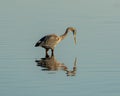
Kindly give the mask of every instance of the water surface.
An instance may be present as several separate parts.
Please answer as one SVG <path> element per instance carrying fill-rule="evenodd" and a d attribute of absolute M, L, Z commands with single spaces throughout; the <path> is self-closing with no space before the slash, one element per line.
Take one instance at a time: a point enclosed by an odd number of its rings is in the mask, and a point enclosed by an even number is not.
<path fill-rule="evenodd" d="M 62 0 L 58 1 L 54 0 L 49 1 L 45 0 L 15 0 L 17 1 L 12 0 L 8 1 L 0 1 L 0 64 L 0 96 L 38 96 L 42 95 L 47 96 L 94 96 L 120 96 L 120 43 L 119 45 L 120 37 L 120 11 L 119 13 L 120 5 L 120 1 L 116 0 L 102 0 L 98 1 L 94 0 L 76 0 L 72 1 L 68 0 Z M 64 33 L 67 27 L 72 26 L 77 29 L 77 45 L 74 44 L 73 37 L 71 33 L 69 33 L 65 40 L 64 40 L 56 47 L 54 57 L 45 58 L 45 50 L 42 48 L 35 48 L 34 46 L 37 41 L 44 35 L 54 33 L 60 35 Z M 44 63 L 40 63 L 42 59 Z M 46 63 L 47 61 L 48 65 L 45 65 Z M 49 63 L 52 62 L 53 64 Z"/>

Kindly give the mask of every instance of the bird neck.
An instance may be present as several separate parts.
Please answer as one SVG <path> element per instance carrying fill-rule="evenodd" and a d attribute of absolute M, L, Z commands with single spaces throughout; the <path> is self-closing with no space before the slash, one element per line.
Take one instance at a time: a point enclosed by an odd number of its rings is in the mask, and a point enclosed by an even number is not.
<path fill-rule="evenodd" d="M 63 40 L 67 35 L 69 31 L 68 30 L 67 28 L 65 32 L 65 33 L 60 36 L 61 40 Z"/>

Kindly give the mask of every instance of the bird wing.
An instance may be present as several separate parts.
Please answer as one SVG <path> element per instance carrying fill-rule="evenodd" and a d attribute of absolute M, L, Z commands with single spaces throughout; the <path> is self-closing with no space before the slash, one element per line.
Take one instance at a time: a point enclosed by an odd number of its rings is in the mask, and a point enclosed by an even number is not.
<path fill-rule="evenodd" d="M 36 46 L 42 46 L 48 48 L 54 48 L 54 47 L 57 43 L 59 39 L 59 37 L 58 36 L 54 34 L 49 34 L 51 35 L 47 35 L 41 38 L 36 44 Z"/>
<path fill-rule="evenodd" d="M 38 41 L 45 41 L 45 40 L 47 36 L 45 36 L 43 37 Z"/>
<path fill-rule="evenodd" d="M 35 45 L 35 47 L 41 46 L 41 44 L 45 44 L 43 43 L 47 41 L 46 40 L 47 36 L 45 36 L 41 38 Z"/>
<path fill-rule="evenodd" d="M 46 43 L 51 43 L 49 44 L 56 43 L 58 41 L 59 37 L 57 35 L 53 34 L 49 35 L 47 35 L 45 39 Z"/>
<path fill-rule="evenodd" d="M 52 48 L 52 49 L 57 45 L 59 38 L 58 36 L 54 34 L 49 34 L 51 35 L 47 35 L 44 41 L 44 44 L 41 44 L 44 46 Z"/>

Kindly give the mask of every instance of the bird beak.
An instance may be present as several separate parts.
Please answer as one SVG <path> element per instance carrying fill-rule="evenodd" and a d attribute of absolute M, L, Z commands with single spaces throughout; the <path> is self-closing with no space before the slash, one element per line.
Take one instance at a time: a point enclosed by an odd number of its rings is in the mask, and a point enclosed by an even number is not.
<path fill-rule="evenodd" d="M 74 36 L 74 41 L 76 45 L 76 36 Z"/>
<path fill-rule="evenodd" d="M 76 31 L 73 31 L 74 41 L 76 46 Z"/>
<path fill-rule="evenodd" d="M 76 66 L 77 61 L 77 57 L 76 59 L 75 57 L 74 66 Z"/>

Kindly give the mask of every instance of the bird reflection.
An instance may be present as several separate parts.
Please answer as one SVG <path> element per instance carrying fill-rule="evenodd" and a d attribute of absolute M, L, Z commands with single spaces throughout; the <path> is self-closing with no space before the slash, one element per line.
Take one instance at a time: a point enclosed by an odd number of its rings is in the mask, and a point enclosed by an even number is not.
<path fill-rule="evenodd" d="M 36 60 L 34 61 L 38 64 L 36 65 L 39 66 L 43 68 L 42 71 L 54 71 L 63 70 L 66 74 L 68 76 L 75 76 L 76 74 L 76 66 L 77 58 L 75 58 L 74 65 L 73 64 L 73 69 L 71 70 L 70 71 L 64 63 L 59 63 L 61 62 L 57 61 L 54 55 L 49 56 L 48 54 L 44 57 L 46 58 L 41 58 L 40 60 Z"/>

